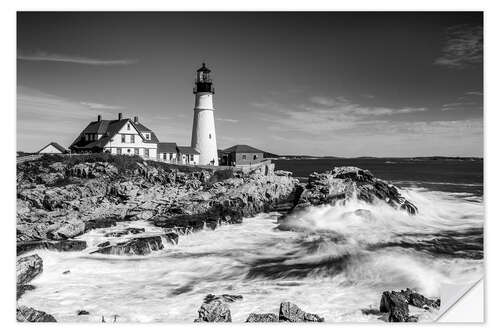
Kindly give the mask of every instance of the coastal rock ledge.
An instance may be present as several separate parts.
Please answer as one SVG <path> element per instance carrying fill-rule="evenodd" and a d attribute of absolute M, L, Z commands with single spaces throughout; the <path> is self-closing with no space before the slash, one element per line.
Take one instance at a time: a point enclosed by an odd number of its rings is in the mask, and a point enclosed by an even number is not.
<path fill-rule="evenodd" d="M 416 206 L 401 195 L 396 187 L 380 179 L 376 178 L 370 171 L 351 166 L 345 167 L 335 167 L 334 169 L 320 173 L 314 173 L 310 174 L 306 185 L 302 187 L 301 193 L 293 210 L 294 211 L 300 210 L 308 207 L 327 204 L 333 204 L 351 199 L 361 200 L 370 203 L 377 201 L 382 201 L 396 209 L 401 209 L 406 211 L 410 214 L 415 214 L 419 211 Z"/>

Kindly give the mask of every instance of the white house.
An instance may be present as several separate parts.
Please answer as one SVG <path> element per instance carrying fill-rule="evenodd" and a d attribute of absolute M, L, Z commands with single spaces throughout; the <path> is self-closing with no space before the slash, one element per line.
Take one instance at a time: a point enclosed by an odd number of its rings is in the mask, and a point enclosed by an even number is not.
<path fill-rule="evenodd" d="M 99 114 L 97 121 L 91 122 L 87 126 L 70 146 L 71 151 L 77 153 L 108 152 L 112 154 L 122 155 L 138 155 L 145 159 L 157 160 L 157 148 L 158 140 L 154 132 L 139 122 L 137 115 L 133 120 L 128 118 L 122 118 L 122 113 L 118 113 L 118 119 L 112 120 L 103 120 Z"/>
<path fill-rule="evenodd" d="M 158 155 L 157 160 L 161 162 L 169 163 L 174 164 L 195 165 L 199 165 L 199 159 L 200 153 L 195 149 L 191 147 L 181 146 L 177 146 L 176 142 L 165 142 L 161 143 L 158 143 Z"/>
<path fill-rule="evenodd" d="M 64 147 L 59 144 L 55 142 L 51 142 L 38 151 L 37 154 L 60 154 L 65 153 L 68 151 Z"/>

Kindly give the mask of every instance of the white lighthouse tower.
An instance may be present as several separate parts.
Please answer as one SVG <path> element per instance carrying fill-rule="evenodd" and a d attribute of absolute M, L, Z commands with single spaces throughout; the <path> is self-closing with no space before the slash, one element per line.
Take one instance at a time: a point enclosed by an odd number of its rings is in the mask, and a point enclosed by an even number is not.
<path fill-rule="evenodd" d="M 214 90 L 209 70 L 203 62 L 201 69 L 200 67 L 197 71 L 195 85 L 193 92 L 195 95 L 195 102 L 193 124 L 191 146 L 200 152 L 199 161 L 199 165 L 218 165 L 218 160 L 214 116 L 214 109 L 213 100 Z"/>

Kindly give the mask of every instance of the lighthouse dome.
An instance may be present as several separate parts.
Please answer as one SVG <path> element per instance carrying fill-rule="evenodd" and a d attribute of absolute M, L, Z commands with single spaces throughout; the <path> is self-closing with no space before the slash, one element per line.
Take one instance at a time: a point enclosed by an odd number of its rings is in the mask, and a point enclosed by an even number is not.
<path fill-rule="evenodd" d="M 204 62 L 203 62 L 201 67 L 197 70 L 197 72 L 210 73 L 211 71 L 210 69 L 206 67 L 206 63 Z"/>

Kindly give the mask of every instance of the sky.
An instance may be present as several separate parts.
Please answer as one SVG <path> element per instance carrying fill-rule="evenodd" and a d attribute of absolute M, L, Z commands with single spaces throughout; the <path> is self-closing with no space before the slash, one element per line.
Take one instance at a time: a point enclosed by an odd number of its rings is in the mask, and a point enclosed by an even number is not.
<path fill-rule="evenodd" d="M 247 144 L 272 153 L 354 157 L 359 156 L 483 156 L 483 16 L 481 12 L 310 12 L 306 13 L 254 12 L 201 13 L 197 12 L 19 12 L 17 19 L 17 150 L 32 152 L 53 141 L 68 147 L 87 124 L 101 114 L 104 119 L 115 119 L 120 111 L 126 117 L 139 116 L 140 122 L 153 130 L 162 142 L 175 142 L 179 145 L 190 145 L 194 100 L 192 89 L 196 70 L 204 61 L 212 71 L 215 89 L 215 117 L 218 148 L 223 149 L 236 144 Z"/>

